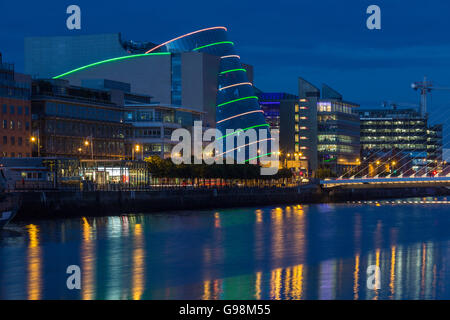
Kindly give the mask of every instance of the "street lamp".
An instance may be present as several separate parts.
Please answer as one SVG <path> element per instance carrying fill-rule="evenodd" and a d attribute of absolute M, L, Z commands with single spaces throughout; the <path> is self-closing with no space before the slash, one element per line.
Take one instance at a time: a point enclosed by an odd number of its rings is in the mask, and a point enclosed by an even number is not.
<path fill-rule="evenodd" d="M 93 140 L 92 136 L 87 137 L 87 140 L 84 141 L 84 144 L 87 148 L 90 144 L 91 153 L 91 157 L 92 161 L 94 159 L 93 150 Z"/>
<path fill-rule="evenodd" d="M 37 141 L 37 156 L 40 157 L 40 142 L 39 135 L 38 133 L 37 138 L 35 136 L 31 136 L 30 139 L 30 140 L 32 143 L 36 143 Z"/>
<path fill-rule="evenodd" d="M 143 148 L 141 148 L 141 146 L 137 144 L 137 146 L 136 144 L 132 150 L 132 160 L 136 159 L 135 158 L 135 153 L 137 153 L 141 151 L 141 159 L 143 159 Z"/>

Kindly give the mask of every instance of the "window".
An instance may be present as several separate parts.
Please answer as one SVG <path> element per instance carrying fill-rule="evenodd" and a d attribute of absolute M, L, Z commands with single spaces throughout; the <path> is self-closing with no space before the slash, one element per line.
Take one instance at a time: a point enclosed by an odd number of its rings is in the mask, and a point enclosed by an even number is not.
<path fill-rule="evenodd" d="M 14 113 L 15 109 L 14 106 L 10 106 L 10 114 L 14 114 L 15 112 Z"/>
<path fill-rule="evenodd" d="M 3 120 L 3 129 L 7 129 L 8 125 L 8 121 L 7 120 Z"/>
<path fill-rule="evenodd" d="M 10 122 L 10 129 L 14 129 L 14 122 L 12 119 Z"/>
<path fill-rule="evenodd" d="M 10 138 L 11 145 L 15 145 L 15 138 L 16 137 L 12 136 Z"/>
<path fill-rule="evenodd" d="M 21 146 L 22 146 L 22 137 L 18 137 L 18 145 Z"/>
<path fill-rule="evenodd" d="M 28 131 L 30 126 L 29 123 L 30 122 L 25 122 L 25 130 Z"/>
<path fill-rule="evenodd" d="M 3 114 L 6 114 L 7 112 L 7 105 L 5 104 L 3 104 L 2 111 Z"/>
<path fill-rule="evenodd" d="M 19 119 L 17 122 L 17 128 L 20 130 L 22 127 L 22 123 Z"/>
<path fill-rule="evenodd" d="M 6 145 L 7 145 L 7 136 L 3 136 L 3 144 Z"/>
<path fill-rule="evenodd" d="M 25 108 L 25 115 L 29 115 L 29 108 L 27 105 Z"/>
<path fill-rule="evenodd" d="M 17 110 L 18 115 L 22 115 L 23 111 L 23 107 L 21 106 L 19 106 L 18 105 Z"/>

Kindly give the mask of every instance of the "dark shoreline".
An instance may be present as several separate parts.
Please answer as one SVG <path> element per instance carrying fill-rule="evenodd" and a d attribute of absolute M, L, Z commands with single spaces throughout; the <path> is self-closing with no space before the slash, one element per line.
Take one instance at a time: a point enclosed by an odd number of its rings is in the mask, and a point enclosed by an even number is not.
<path fill-rule="evenodd" d="M 95 191 L 83 192 L 73 191 L 41 192 L 21 192 L 22 204 L 14 220 L 19 221 L 84 217 L 94 217 L 140 213 L 147 213 L 192 210 L 216 210 L 228 208 L 264 206 L 287 204 L 342 203 L 353 201 L 359 201 L 408 198 L 416 197 L 445 196 L 450 195 L 450 190 L 444 187 L 357 189 L 337 189 L 331 190 L 323 189 L 317 185 L 308 185 L 299 187 L 287 188 L 238 188 L 216 189 L 197 189 L 189 190 L 183 189 L 140 191 Z"/>

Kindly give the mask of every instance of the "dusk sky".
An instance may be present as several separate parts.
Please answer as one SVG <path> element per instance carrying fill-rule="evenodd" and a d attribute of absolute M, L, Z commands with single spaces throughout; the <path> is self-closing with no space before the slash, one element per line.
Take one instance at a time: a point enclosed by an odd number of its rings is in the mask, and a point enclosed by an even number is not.
<path fill-rule="evenodd" d="M 283 91 L 297 94 L 297 77 L 300 76 L 319 86 L 323 83 L 327 83 L 343 94 L 346 100 L 358 103 L 364 107 L 378 107 L 385 101 L 418 103 L 419 95 L 411 89 L 411 82 L 422 80 L 425 75 L 438 86 L 450 87 L 450 1 L 355 0 L 289 1 L 211 1 L 131 1 L 48 1 L 42 0 L 25 4 L 21 1 L 0 1 L 0 49 L 6 61 L 15 63 L 17 71 L 23 71 L 23 42 L 25 36 L 50 36 L 122 32 L 123 39 L 142 40 L 160 43 L 188 32 L 211 26 L 228 26 L 230 40 L 234 41 L 243 61 L 255 67 L 255 85 L 265 92 Z M 432 106 L 429 111 L 433 122 L 450 119 L 450 91 L 435 91 L 432 98 Z M 72 4 L 80 5 L 82 13 L 81 31 L 70 31 L 66 29 L 66 7 Z M 371 4 L 381 6 L 382 30 L 367 30 L 366 25 L 366 9 Z"/>

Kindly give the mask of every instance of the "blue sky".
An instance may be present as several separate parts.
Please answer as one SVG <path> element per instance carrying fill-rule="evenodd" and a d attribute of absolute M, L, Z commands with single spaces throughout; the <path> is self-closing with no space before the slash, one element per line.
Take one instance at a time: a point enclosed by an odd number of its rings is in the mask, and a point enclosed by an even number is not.
<path fill-rule="evenodd" d="M 4 60 L 15 62 L 18 71 L 23 70 L 23 37 L 28 36 L 45 36 L 121 32 L 125 39 L 146 40 L 159 43 L 185 33 L 206 27 L 222 25 L 228 27 L 230 39 L 234 41 L 243 61 L 255 65 L 255 85 L 265 91 L 283 91 L 297 93 L 297 77 L 301 76 L 316 84 L 327 83 L 342 93 L 345 99 L 366 106 L 380 106 L 383 101 L 389 101 L 418 103 L 420 97 L 410 87 L 411 82 L 421 80 L 425 75 L 437 85 L 450 87 L 450 1 L 385 0 L 331 0 L 313 1 L 307 0 L 249 1 L 244 0 L 212 1 L 175 1 L 116 1 L 44 0 L 25 4 L 20 1 L 0 1 L 0 50 L 4 55 Z M 431 117 L 434 122 L 450 118 L 450 91 L 435 91 L 432 98 Z M 82 31 L 70 31 L 65 28 L 66 7 L 71 4 L 80 5 L 82 12 Z M 366 8 L 372 4 L 380 5 L 382 16 L 382 30 L 371 31 L 366 28 Z"/>

